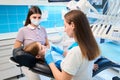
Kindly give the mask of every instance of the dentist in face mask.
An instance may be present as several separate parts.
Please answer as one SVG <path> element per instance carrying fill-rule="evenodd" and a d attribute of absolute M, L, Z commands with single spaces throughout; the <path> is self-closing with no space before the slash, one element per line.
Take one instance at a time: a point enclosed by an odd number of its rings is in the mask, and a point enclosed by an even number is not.
<path fill-rule="evenodd" d="M 40 23 L 41 15 L 39 14 L 34 14 L 30 16 L 31 24 L 32 26 L 37 27 L 38 27 Z"/>
<path fill-rule="evenodd" d="M 14 46 L 14 48 L 17 48 L 22 46 L 23 45 L 25 47 L 29 44 L 36 41 L 39 42 L 46 47 L 49 48 L 49 44 L 46 31 L 44 27 L 40 26 L 41 17 L 42 13 L 40 9 L 38 9 L 40 8 L 36 6 L 32 6 L 29 10 L 29 12 L 28 12 L 24 27 L 23 27 L 20 29 L 19 29 L 16 39 Z M 39 75 L 31 71 L 26 67 L 23 66 L 22 69 L 23 72 L 28 79 L 26 80 L 40 80 L 40 79 Z"/>

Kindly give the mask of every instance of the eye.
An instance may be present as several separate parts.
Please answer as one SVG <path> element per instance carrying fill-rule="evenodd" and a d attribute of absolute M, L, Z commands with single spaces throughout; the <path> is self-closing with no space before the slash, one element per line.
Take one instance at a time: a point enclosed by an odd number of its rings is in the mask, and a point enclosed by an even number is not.
<path fill-rule="evenodd" d="M 66 27 L 66 25 L 64 24 L 65 29 Z"/>
<path fill-rule="evenodd" d="M 33 18 L 36 19 L 35 15 Z"/>
<path fill-rule="evenodd" d="M 43 50 L 43 47 L 41 45 L 41 50 Z"/>
<path fill-rule="evenodd" d="M 41 19 L 41 17 L 38 17 L 38 19 Z"/>
<path fill-rule="evenodd" d="M 34 16 L 33 17 L 34 19 L 39 18 L 37 19 L 41 19 L 41 16 L 38 17 Z"/>

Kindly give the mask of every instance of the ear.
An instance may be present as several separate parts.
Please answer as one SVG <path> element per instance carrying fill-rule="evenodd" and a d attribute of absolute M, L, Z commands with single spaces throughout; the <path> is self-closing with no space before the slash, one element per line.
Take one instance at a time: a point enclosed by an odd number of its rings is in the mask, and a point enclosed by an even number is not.
<path fill-rule="evenodd" d="M 36 55 L 36 58 L 39 59 L 42 57 L 40 55 Z"/>

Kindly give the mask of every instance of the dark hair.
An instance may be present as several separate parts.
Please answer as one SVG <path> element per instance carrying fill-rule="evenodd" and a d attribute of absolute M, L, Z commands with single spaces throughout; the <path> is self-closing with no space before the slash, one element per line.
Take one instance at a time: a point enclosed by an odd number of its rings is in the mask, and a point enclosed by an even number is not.
<path fill-rule="evenodd" d="M 24 27 L 25 26 L 26 26 L 31 23 L 30 18 L 31 15 L 34 14 L 38 14 L 42 15 L 42 13 L 39 7 L 35 6 L 31 6 L 31 8 L 30 8 L 26 19 Z"/>
<path fill-rule="evenodd" d="M 82 11 L 78 10 L 71 10 L 71 11 L 65 14 L 65 16 L 64 16 L 67 23 L 70 24 L 73 22 L 75 26 L 74 31 L 75 37 L 77 41 L 82 52 L 82 55 L 87 58 L 89 59 L 87 60 L 92 60 L 99 56 L 100 55 L 100 51 L 96 41 L 92 33 L 88 20 L 86 16 Z"/>
<path fill-rule="evenodd" d="M 37 56 L 39 51 L 40 51 L 39 47 L 38 43 L 39 45 L 39 42 L 35 42 L 37 41 L 33 42 L 29 44 L 26 46 L 25 47 L 23 50 L 25 51 L 23 52 L 25 52 L 32 55 L 32 56 L 36 57 Z M 41 62 L 44 62 L 44 57 L 43 57 L 38 60 L 41 60 Z M 41 55 L 42 55 L 42 54 L 41 53 Z"/>
<path fill-rule="evenodd" d="M 30 53 L 31 55 L 36 56 L 38 54 L 39 50 L 38 42 L 33 42 L 29 44 L 24 48 L 24 50 L 26 53 Z"/>

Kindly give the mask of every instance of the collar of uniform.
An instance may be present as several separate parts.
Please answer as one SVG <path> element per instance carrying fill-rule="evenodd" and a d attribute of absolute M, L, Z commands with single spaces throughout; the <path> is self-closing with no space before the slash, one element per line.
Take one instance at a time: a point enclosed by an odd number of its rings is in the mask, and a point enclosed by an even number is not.
<path fill-rule="evenodd" d="M 28 25 L 27 26 L 27 27 L 33 30 L 36 28 L 34 27 L 33 28 L 30 24 Z M 40 24 L 37 28 L 40 29 Z"/>

